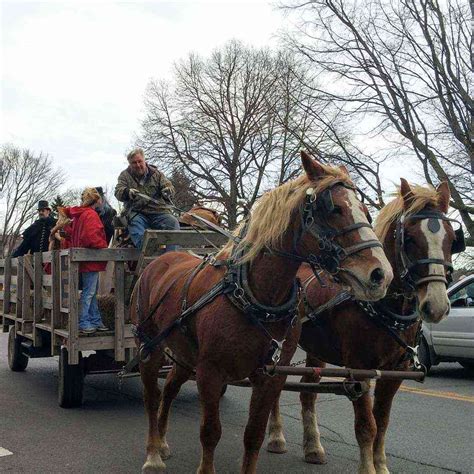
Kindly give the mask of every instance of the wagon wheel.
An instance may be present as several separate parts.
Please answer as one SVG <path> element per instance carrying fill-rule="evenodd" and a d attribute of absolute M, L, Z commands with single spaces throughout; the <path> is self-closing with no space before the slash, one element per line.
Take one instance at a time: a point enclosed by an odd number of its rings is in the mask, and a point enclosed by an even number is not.
<path fill-rule="evenodd" d="M 83 393 L 83 382 L 84 378 L 82 354 L 79 351 L 79 364 L 75 365 L 70 365 L 68 362 L 68 352 L 66 348 L 62 346 L 59 356 L 59 369 L 58 392 L 58 402 L 60 407 L 67 408 L 79 407 L 82 403 Z"/>
<path fill-rule="evenodd" d="M 11 325 L 8 340 L 8 363 L 11 370 L 16 372 L 20 372 L 25 370 L 28 364 L 29 358 L 22 353 L 21 343 L 23 339 L 19 336 L 15 336 L 15 327 Z"/>

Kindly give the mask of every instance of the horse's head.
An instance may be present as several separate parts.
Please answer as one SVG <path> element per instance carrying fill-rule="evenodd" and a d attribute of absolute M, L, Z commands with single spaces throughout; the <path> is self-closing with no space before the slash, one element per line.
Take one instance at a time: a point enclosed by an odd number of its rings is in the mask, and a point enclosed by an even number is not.
<path fill-rule="evenodd" d="M 219 213 L 215 210 L 202 206 L 195 206 L 188 211 L 182 214 L 179 219 L 180 223 L 191 226 L 196 226 L 206 228 L 205 224 L 194 218 L 193 219 L 193 215 L 197 215 L 207 220 L 216 225 L 221 225 L 222 219 Z"/>
<path fill-rule="evenodd" d="M 362 300 L 377 300 L 384 297 L 393 276 L 392 269 L 370 224 L 371 219 L 366 207 L 359 198 L 357 190 L 344 166 L 338 168 L 322 165 L 302 151 L 302 161 L 310 186 L 306 191 L 300 214 L 301 222 L 300 252 L 308 255 L 311 263 L 311 256 L 315 256 L 319 265 L 352 288 L 355 297 Z"/>
<path fill-rule="evenodd" d="M 391 258 L 397 271 L 396 277 L 399 283 L 413 292 L 416 296 L 420 315 L 427 322 L 436 323 L 440 321 L 449 313 L 450 305 L 446 289 L 451 276 L 452 268 L 451 260 L 452 254 L 464 250 L 464 236 L 461 228 L 454 231 L 452 225 L 453 220 L 446 216 L 449 205 L 450 193 L 447 183 L 441 183 L 437 189 L 418 186 L 410 186 L 406 180 L 402 178 L 399 196 L 401 211 L 397 220 L 392 225 L 388 232 L 386 239 L 391 240 Z"/>

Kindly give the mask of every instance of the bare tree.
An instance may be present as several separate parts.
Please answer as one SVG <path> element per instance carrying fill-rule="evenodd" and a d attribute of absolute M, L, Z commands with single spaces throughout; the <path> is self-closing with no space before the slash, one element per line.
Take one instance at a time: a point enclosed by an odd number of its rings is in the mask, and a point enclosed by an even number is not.
<path fill-rule="evenodd" d="M 63 173 L 53 168 L 50 158 L 42 154 L 36 155 L 26 149 L 22 150 L 12 146 L 3 146 L 1 151 L 2 175 L 3 184 L 0 196 L 2 202 L 1 221 L 0 253 L 4 255 L 11 252 L 13 246 L 17 240 L 24 226 L 31 221 L 35 214 L 37 202 L 41 199 L 49 199 L 53 198 L 64 179 Z"/>
<path fill-rule="evenodd" d="M 313 105 L 302 103 L 308 95 L 299 94 L 295 90 L 306 78 L 300 65 L 287 54 L 249 48 L 236 41 L 232 41 L 206 58 L 191 54 L 187 59 L 176 64 L 173 84 L 153 80 L 148 87 L 145 101 L 146 115 L 142 123 L 142 131 L 138 142 L 158 165 L 169 173 L 177 167 L 192 180 L 195 194 L 202 203 L 215 202 L 222 206 L 229 227 L 233 228 L 241 216 L 245 215 L 262 192 L 294 176 L 299 169 L 298 154 L 305 140 L 317 142 L 322 132 L 321 128 L 307 112 Z"/>
<path fill-rule="evenodd" d="M 441 6 L 437 0 L 370 0 L 363 2 L 344 0 L 314 0 L 309 2 L 289 2 L 283 7 L 299 16 L 297 31 L 286 36 L 287 45 L 325 73 L 324 88 L 315 89 L 319 95 L 323 94 L 334 104 L 338 104 L 342 115 L 353 118 L 360 123 L 370 117 L 370 124 L 373 130 L 398 147 L 398 153 L 403 154 L 409 150 L 418 160 L 425 178 L 429 183 L 448 181 L 452 197 L 451 206 L 458 211 L 470 235 L 468 245 L 474 245 L 473 194 L 474 146 L 473 142 L 474 106 L 472 95 L 472 65 L 471 44 L 473 36 L 467 2 L 452 0 Z"/>
<path fill-rule="evenodd" d="M 174 168 L 169 178 L 174 187 L 175 193 L 173 201 L 176 206 L 181 210 L 188 211 L 192 206 L 197 205 L 199 201 L 194 191 L 194 186 L 189 176 L 179 168 Z"/>

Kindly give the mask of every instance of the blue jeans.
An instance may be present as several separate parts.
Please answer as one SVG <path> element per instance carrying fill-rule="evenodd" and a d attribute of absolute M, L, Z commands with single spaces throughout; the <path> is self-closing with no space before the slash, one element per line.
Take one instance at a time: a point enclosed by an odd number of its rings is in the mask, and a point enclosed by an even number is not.
<path fill-rule="evenodd" d="M 79 328 L 80 330 L 96 328 L 102 324 L 101 316 L 98 308 L 97 297 L 96 299 L 99 281 L 99 272 L 82 272 L 82 292 L 80 297 L 79 320 Z"/>
<path fill-rule="evenodd" d="M 147 215 L 138 213 L 133 215 L 128 224 L 128 230 L 132 241 L 137 249 L 141 249 L 142 247 L 144 234 L 146 229 L 163 230 L 169 229 L 170 230 L 179 230 L 180 226 L 178 221 L 172 214 L 166 213 L 162 213 Z M 174 245 L 167 245 L 166 247 L 167 251 L 173 251 L 177 250 L 178 246 Z"/>

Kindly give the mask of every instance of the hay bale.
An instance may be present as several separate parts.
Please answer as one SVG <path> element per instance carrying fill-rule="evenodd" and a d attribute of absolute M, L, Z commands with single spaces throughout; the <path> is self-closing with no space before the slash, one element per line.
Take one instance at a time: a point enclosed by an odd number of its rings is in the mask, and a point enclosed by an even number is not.
<path fill-rule="evenodd" d="M 115 298 L 114 294 L 102 294 L 97 296 L 98 305 L 104 325 L 113 330 L 115 326 Z"/>

